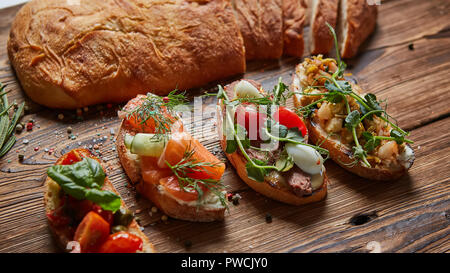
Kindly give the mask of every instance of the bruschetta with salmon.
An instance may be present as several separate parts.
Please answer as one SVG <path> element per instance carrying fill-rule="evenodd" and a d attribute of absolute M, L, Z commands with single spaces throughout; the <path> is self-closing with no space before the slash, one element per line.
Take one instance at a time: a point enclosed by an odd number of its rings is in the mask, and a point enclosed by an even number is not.
<path fill-rule="evenodd" d="M 44 200 L 49 227 L 59 247 L 67 252 L 84 253 L 130 253 L 143 252 L 150 253 L 156 251 L 142 231 L 135 219 L 133 213 L 129 211 L 120 196 L 107 177 L 99 160 L 86 149 L 74 149 L 59 158 L 54 166 L 50 167 L 47 172 L 48 176 L 45 181 L 45 191 Z"/>
<path fill-rule="evenodd" d="M 243 181 L 256 191 L 270 198 L 292 205 L 300 205 L 320 201 L 326 197 L 328 180 L 323 163 L 325 159 L 321 156 L 328 152 L 323 148 L 307 144 L 308 134 L 307 129 L 302 119 L 297 114 L 286 107 L 286 101 L 289 96 L 287 86 L 280 81 L 271 93 L 263 90 L 260 84 L 251 80 L 238 80 L 224 87 L 219 86 L 218 101 L 218 124 L 221 147 Z"/>
<path fill-rule="evenodd" d="M 148 199 L 167 215 L 173 218 L 197 222 L 206 222 L 224 219 L 224 213 L 227 207 L 226 192 L 220 180 L 225 170 L 225 164 L 208 151 L 203 145 L 188 132 L 184 130 L 183 124 L 175 110 L 176 106 L 184 103 L 183 95 L 173 92 L 164 98 L 152 94 L 140 95 L 130 101 L 119 113 L 119 117 L 123 119 L 116 142 L 118 152 L 121 163 L 132 184 L 140 194 Z"/>
<path fill-rule="evenodd" d="M 397 179 L 405 174 L 412 165 L 414 160 L 414 152 L 410 145 L 412 141 L 408 139 L 409 133 L 401 129 L 386 111 L 382 102 L 378 100 L 375 94 L 366 93 L 356 84 L 344 78 L 345 64 L 340 58 L 335 31 L 329 25 L 330 31 L 335 40 L 337 60 L 329 58 L 325 58 L 321 55 L 308 58 L 296 67 L 291 89 L 294 94 L 294 102 L 298 113 L 304 116 L 309 133 L 310 143 L 319 143 L 330 152 L 330 157 L 338 164 L 349 171 L 367 179 L 388 181 Z"/>

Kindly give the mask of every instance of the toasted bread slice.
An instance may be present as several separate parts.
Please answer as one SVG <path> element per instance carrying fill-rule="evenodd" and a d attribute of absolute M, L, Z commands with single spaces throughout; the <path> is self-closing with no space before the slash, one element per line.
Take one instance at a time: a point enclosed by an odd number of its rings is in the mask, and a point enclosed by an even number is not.
<path fill-rule="evenodd" d="M 283 29 L 284 45 L 283 54 L 286 55 L 298 57 L 303 57 L 304 47 L 303 28 L 305 20 L 306 6 L 302 4 L 302 0 L 283 0 Z"/>
<path fill-rule="evenodd" d="M 322 185 L 317 189 L 313 191 L 311 195 L 305 196 L 297 196 L 289 186 L 284 183 L 268 183 L 267 181 L 261 182 L 256 181 L 248 177 L 246 167 L 247 160 L 245 159 L 243 155 L 237 151 L 233 153 L 224 153 L 233 166 L 241 179 L 254 190 L 259 193 L 270 198 L 284 203 L 298 206 L 305 204 L 319 201 L 325 198 L 327 194 L 327 186 L 329 182 L 326 172 L 324 172 Z M 222 128 L 224 113 L 224 106 L 221 100 L 219 100 L 218 115 L 217 113 L 218 119 L 217 123 L 221 147 L 225 152 L 226 148 L 226 140 L 223 136 Z M 225 87 L 225 90 L 230 98 L 234 96 L 233 91 L 234 85 L 239 81 L 236 81 Z M 251 80 L 246 80 L 256 87 L 257 89 L 261 91 L 261 84 Z M 308 139 L 306 135 L 304 139 Z"/>
<path fill-rule="evenodd" d="M 61 187 L 53 180 L 47 176 L 45 183 L 44 203 L 46 212 L 46 215 L 50 213 L 57 208 L 58 208 L 61 201 L 60 199 L 61 193 Z M 143 252 L 148 253 L 152 253 L 156 252 L 154 247 L 149 241 L 146 235 L 142 232 L 140 227 L 134 218 L 130 224 L 129 224 L 127 232 L 131 233 L 141 238 L 143 242 Z M 57 245 L 64 251 L 71 251 L 65 247 L 67 247 L 68 242 L 73 241 L 73 238 L 69 237 L 66 229 L 60 229 L 56 228 L 49 223 L 49 228 L 56 241 Z M 107 190 L 119 195 L 109 179 L 106 176 L 102 190 Z M 74 149 L 78 152 L 85 154 L 90 154 L 89 150 L 83 149 Z M 67 154 L 61 157 L 57 160 L 56 164 L 60 164 L 65 158 Z M 121 207 L 127 208 L 122 199 L 121 201 Z M 90 157 L 95 158 L 94 155 Z"/>
<path fill-rule="evenodd" d="M 345 169 L 362 177 L 373 180 L 388 181 L 397 179 L 404 175 L 412 165 L 415 157 L 413 149 L 407 144 L 404 146 L 403 150 L 399 151 L 398 161 L 388 167 L 367 167 L 360 162 L 355 165 L 351 163 L 354 161 L 351 148 L 341 143 L 338 138 L 331 136 L 319 125 L 319 122 L 316 109 L 311 118 L 304 119 L 308 129 L 310 143 L 314 144 L 321 143 L 321 146 L 329 151 L 331 159 Z M 299 64 L 296 68 L 296 71 L 293 76 L 291 91 L 298 93 L 294 97 L 294 104 L 296 108 L 304 106 L 301 102 L 302 95 L 297 92 L 303 92 L 305 86 L 303 83 L 307 78 L 303 64 Z M 356 84 L 352 84 L 353 90 L 362 90 Z"/>
<path fill-rule="evenodd" d="M 126 134 L 134 135 L 137 133 L 134 131 L 123 122 L 122 123 L 117 137 L 116 144 L 119 158 L 122 165 L 132 184 L 136 186 L 137 191 L 152 202 L 162 211 L 167 215 L 173 218 L 196 222 L 204 222 L 219 221 L 224 219 L 225 207 L 217 204 L 209 204 L 197 205 L 196 201 L 188 203 L 174 197 L 164 190 L 162 186 L 149 183 L 142 178 L 138 155 L 131 154 L 125 145 L 124 139 Z M 212 193 L 208 192 L 207 195 Z"/>
<path fill-rule="evenodd" d="M 360 46 L 375 29 L 377 17 L 377 5 L 368 5 L 368 1 L 364 0 L 340 0 L 339 8 L 338 29 L 338 35 L 342 58 L 351 58 L 356 55 Z"/>
<path fill-rule="evenodd" d="M 338 0 L 311 0 L 310 5 L 311 3 L 310 12 L 311 10 L 310 19 L 310 28 L 309 39 L 311 47 L 310 48 L 310 52 L 312 55 L 321 54 L 326 54 L 332 49 L 333 45 L 333 37 L 330 33 L 329 29 L 326 24 L 327 23 L 331 25 L 334 29 L 336 24 L 338 11 Z"/>

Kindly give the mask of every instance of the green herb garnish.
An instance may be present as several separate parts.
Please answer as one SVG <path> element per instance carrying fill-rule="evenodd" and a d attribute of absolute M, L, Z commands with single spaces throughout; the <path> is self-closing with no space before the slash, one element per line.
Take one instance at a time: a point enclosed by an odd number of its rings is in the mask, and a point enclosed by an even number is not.
<path fill-rule="evenodd" d="M 412 141 L 404 138 L 410 134 L 400 128 L 389 119 L 392 119 L 381 106 L 375 95 L 370 93 L 362 97 L 353 91 L 350 83 L 342 78 L 346 68 L 346 64 L 342 61 L 340 57 L 336 34 L 332 26 L 326 23 L 334 39 L 336 51 L 337 69 L 331 76 L 320 76 L 319 79 L 325 79 L 324 86 L 310 86 L 307 88 L 324 88 L 329 92 L 317 94 L 301 93 L 298 94 L 309 96 L 321 96 L 320 99 L 298 109 L 297 112 L 305 117 L 309 117 L 317 107 L 317 104 L 326 101 L 333 103 L 339 103 L 344 101 L 347 113 L 345 120 L 345 126 L 352 134 L 353 140 L 355 144 L 352 148 L 353 156 L 356 160 L 348 165 L 354 165 L 360 162 L 368 167 L 372 167 L 367 160 L 367 154 L 372 151 L 381 144 L 381 140 L 394 140 L 399 144 L 406 142 L 413 143 Z M 375 115 L 392 126 L 391 137 L 381 136 L 374 136 L 368 132 L 363 132 L 362 136 L 366 141 L 364 148 L 360 143 L 356 131 L 357 127 L 362 123 L 364 119 L 368 119 L 372 120 Z M 360 111 L 356 110 L 351 111 L 347 96 L 352 98 L 360 105 Z"/>
<path fill-rule="evenodd" d="M 71 165 L 56 165 L 49 168 L 47 172 L 48 176 L 56 182 L 61 188 L 67 194 L 78 200 L 89 200 L 99 205 L 102 209 L 114 212 L 120 208 L 121 204 L 121 197 L 114 193 L 106 190 L 101 190 L 106 176 L 100 163 L 91 158 L 83 158 L 83 160 Z"/>
<path fill-rule="evenodd" d="M 184 154 L 182 159 L 176 164 L 172 166 L 167 160 L 166 163 L 171 170 L 178 179 L 179 186 L 183 191 L 187 191 L 187 189 L 193 189 L 198 192 L 198 197 L 197 201 L 199 206 L 202 204 L 201 201 L 204 194 L 203 190 L 200 185 L 205 187 L 218 197 L 222 205 L 228 209 L 225 195 L 223 191 L 225 187 L 220 180 L 210 179 L 202 179 L 192 178 L 188 176 L 194 172 L 204 172 L 208 173 L 211 172 L 205 168 L 208 167 L 215 167 L 220 163 L 203 162 L 199 162 L 193 159 L 193 155 L 195 154 L 195 149 L 191 150 L 190 145 L 186 150 Z"/>
<path fill-rule="evenodd" d="M 8 101 L 7 94 L 8 93 L 5 89 L 6 85 L 0 84 L 0 144 L 0 158 L 4 156 L 12 147 L 15 144 L 16 140 L 15 136 L 13 134 L 14 129 L 23 112 L 24 107 L 25 103 L 22 103 L 16 108 L 11 120 L 9 114 L 10 110 L 15 104 L 10 105 Z"/>

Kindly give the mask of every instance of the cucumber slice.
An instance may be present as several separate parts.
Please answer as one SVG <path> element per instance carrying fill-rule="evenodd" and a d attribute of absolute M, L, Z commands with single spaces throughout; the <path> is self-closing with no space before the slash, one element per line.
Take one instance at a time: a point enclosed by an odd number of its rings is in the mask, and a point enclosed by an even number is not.
<path fill-rule="evenodd" d="M 286 172 L 290 170 L 294 165 L 294 163 L 293 158 L 289 155 L 287 153 L 283 152 L 283 153 L 279 159 L 275 162 L 275 166 L 278 170 L 282 172 Z"/>
<path fill-rule="evenodd" d="M 159 157 L 163 153 L 165 146 L 167 142 L 167 138 L 163 136 L 159 136 L 154 134 L 150 134 L 138 133 L 133 138 L 130 145 L 130 153 L 146 156 Z M 125 138 L 125 143 L 127 140 Z M 130 141 L 129 137 L 128 141 Z"/>
<path fill-rule="evenodd" d="M 131 144 L 134 138 L 135 137 L 129 134 L 126 134 L 124 139 L 124 143 L 127 149 L 130 149 L 131 148 Z"/>

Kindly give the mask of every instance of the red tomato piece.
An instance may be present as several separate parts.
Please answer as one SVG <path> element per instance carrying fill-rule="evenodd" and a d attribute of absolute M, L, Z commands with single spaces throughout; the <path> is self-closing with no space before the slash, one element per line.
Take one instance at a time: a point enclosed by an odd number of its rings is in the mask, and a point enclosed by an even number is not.
<path fill-rule="evenodd" d="M 127 232 L 121 231 L 123 232 L 118 232 L 110 235 L 106 241 L 102 245 L 99 249 L 99 253 L 134 253 L 138 251 L 142 251 L 143 247 L 143 242 L 141 238 L 133 234 Z"/>
<path fill-rule="evenodd" d="M 101 245 L 106 241 L 109 235 L 110 231 L 110 224 L 106 221 L 98 214 L 92 211 L 85 216 L 77 228 L 76 233 L 75 231 L 74 241 L 78 241 L 80 244 L 81 252 L 96 252 Z"/>
<path fill-rule="evenodd" d="M 298 128 L 299 130 L 302 134 L 304 137 L 307 133 L 307 129 L 302 119 L 293 111 L 285 107 L 280 106 L 279 108 L 273 115 L 274 120 L 285 126 L 289 129 L 294 128 Z"/>
<path fill-rule="evenodd" d="M 235 118 L 238 124 L 243 127 L 247 130 L 247 135 L 250 140 L 261 140 L 260 128 L 264 125 L 267 118 L 267 114 L 259 112 L 256 106 L 248 104 L 243 103 L 236 108 Z"/>
<path fill-rule="evenodd" d="M 92 211 L 96 212 L 98 214 L 111 225 L 113 225 L 114 217 L 112 211 L 103 210 L 99 205 L 95 204 L 94 204 L 92 208 Z"/>

